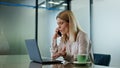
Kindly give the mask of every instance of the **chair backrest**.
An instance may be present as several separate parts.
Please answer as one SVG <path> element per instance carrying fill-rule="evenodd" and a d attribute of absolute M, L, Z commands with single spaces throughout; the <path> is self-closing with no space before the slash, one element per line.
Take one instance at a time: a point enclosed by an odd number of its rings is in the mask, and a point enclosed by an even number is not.
<path fill-rule="evenodd" d="M 101 54 L 95 53 L 93 54 L 94 58 L 94 64 L 98 65 L 109 66 L 111 58 L 111 55 L 107 54 Z"/>

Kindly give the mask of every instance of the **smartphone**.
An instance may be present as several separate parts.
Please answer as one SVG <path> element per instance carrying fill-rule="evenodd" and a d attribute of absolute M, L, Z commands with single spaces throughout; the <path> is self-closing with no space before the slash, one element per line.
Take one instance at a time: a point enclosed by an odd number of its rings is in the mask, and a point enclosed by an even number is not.
<path fill-rule="evenodd" d="M 58 31 L 58 35 L 61 36 L 62 35 L 60 31 Z"/>

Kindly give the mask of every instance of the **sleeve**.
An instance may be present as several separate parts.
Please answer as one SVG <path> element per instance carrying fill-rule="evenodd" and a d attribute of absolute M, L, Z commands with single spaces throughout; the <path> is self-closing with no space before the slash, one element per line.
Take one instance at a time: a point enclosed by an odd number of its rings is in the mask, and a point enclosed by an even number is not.
<path fill-rule="evenodd" d="M 57 40 L 58 39 L 53 39 L 52 41 L 52 45 L 50 49 L 50 52 L 53 54 L 57 52 L 58 51 Z"/>
<path fill-rule="evenodd" d="M 87 35 L 87 34 L 82 32 L 82 34 L 81 32 L 78 39 L 79 43 L 78 42 L 79 45 L 78 50 L 78 54 L 88 54 L 89 42 Z"/>
<path fill-rule="evenodd" d="M 74 60 L 74 56 L 71 52 L 71 50 L 70 52 L 71 48 L 69 44 L 66 44 L 66 56 L 62 57 L 65 58 L 63 59 L 69 62 L 73 62 Z"/>
<path fill-rule="evenodd" d="M 51 54 L 55 54 L 56 53 L 60 50 L 61 50 L 63 45 L 64 45 L 62 41 L 61 40 L 58 46 L 57 43 L 57 39 L 55 39 L 52 41 L 52 45 L 50 49 Z"/>

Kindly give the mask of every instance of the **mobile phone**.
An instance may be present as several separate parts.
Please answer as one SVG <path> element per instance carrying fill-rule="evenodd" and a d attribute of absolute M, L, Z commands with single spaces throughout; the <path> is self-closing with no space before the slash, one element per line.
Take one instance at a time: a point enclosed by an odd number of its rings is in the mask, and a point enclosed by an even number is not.
<path fill-rule="evenodd" d="M 62 35 L 60 31 L 58 31 L 58 35 L 61 36 Z"/>

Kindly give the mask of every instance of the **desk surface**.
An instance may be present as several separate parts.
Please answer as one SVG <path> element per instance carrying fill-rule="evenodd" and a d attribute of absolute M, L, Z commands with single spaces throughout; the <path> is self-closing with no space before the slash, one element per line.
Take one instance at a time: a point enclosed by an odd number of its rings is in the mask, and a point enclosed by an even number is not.
<path fill-rule="evenodd" d="M 79 66 L 81 65 L 77 66 L 79 65 L 69 64 L 71 63 L 67 64 L 48 64 L 50 65 L 46 64 L 48 65 L 43 65 L 39 63 L 31 62 L 28 55 L 0 55 L 0 68 L 115 68 L 113 67 L 108 67 L 96 65 L 86 66 Z"/>

